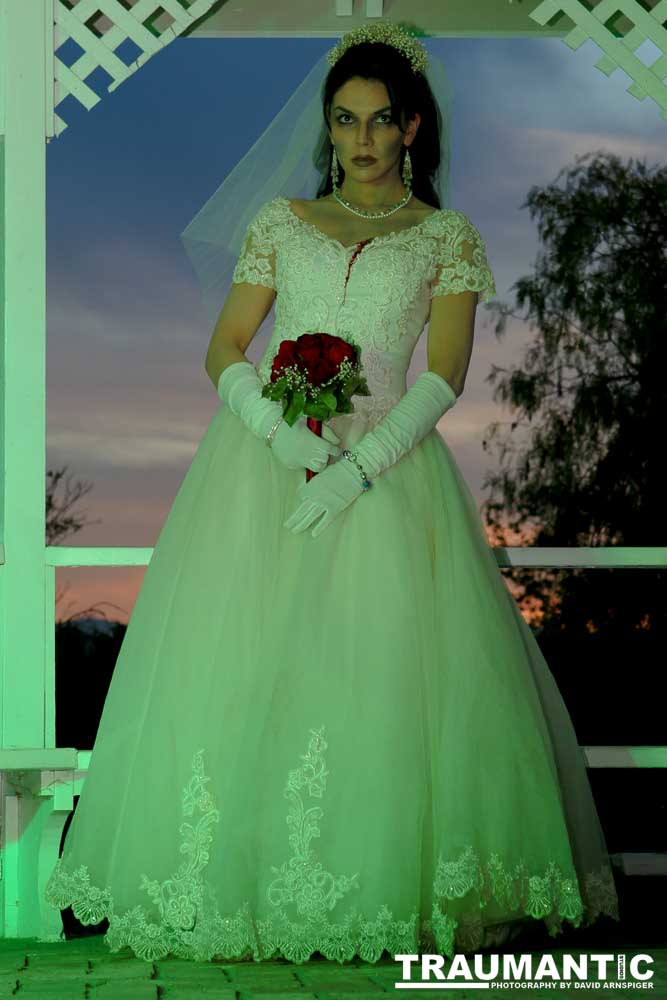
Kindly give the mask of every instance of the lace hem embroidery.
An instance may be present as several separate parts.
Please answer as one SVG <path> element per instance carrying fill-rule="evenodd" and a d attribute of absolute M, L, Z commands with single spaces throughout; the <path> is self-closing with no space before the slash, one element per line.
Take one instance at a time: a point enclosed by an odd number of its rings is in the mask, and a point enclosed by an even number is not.
<path fill-rule="evenodd" d="M 564 874 L 551 862 L 540 875 L 520 864 L 510 871 L 495 852 L 484 865 L 470 845 L 457 860 L 445 862 L 440 853 L 433 883 L 431 919 L 421 919 L 415 910 L 405 919 L 399 919 L 383 904 L 371 920 L 354 905 L 337 922 L 327 916 L 351 890 L 360 889 L 359 873 L 335 875 L 325 870 L 309 843 L 320 834 L 318 823 L 324 812 L 319 806 L 304 807 L 303 788 L 311 798 L 322 799 L 326 788 L 324 725 L 318 730 L 310 730 L 311 736 L 302 766 L 289 772 L 284 795 L 290 802 L 287 819 L 292 856 L 278 868 L 271 866 L 276 877 L 269 884 L 265 898 L 271 909 L 267 920 L 254 917 L 247 901 L 233 914 L 222 915 L 202 873 L 208 862 L 213 825 L 221 816 L 205 786 L 211 780 L 203 771 L 203 749 L 193 755 L 193 774 L 181 797 L 185 817 L 200 812 L 196 823 L 183 822 L 181 852 L 189 857 L 161 884 L 142 874 L 140 886 L 151 899 L 158 914 L 156 919 L 140 904 L 122 914 L 116 914 L 111 889 L 94 885 L 85 864 L 68 874 L 59 858 L 45 889 L 44 900 L 59 910 L 69 906 L 82 924 L 96 924 L 107 918 L 110 924 L 104 940 L 113 953 L 128 945 L 139 958 L 150 961 L 172 955 L 197 961 L 250 957 L 259 962 L 279 955 L 301 965 L 317 950 L 328 959 L 342 962 L 358 956 L 369 963 L 378 961 L 385 950 L 390 954 L 427 952 L 446 955 L 477 950 L 482 944 L 484 928 L 481 911 L 492 901 L 545 923 L 552 938 L 561 931 L 563 920 L 590 923 L 603 913 L 618 920 L 618 902 L 609 865 L 585 876 L 582 901 L 575 872 Z M 447 901 L 462 898 L 472 892 L 470 911 L 456 919 L 447 912 Z M 293 905 L 297 919 L 291 919 L 285 907 Z"/>

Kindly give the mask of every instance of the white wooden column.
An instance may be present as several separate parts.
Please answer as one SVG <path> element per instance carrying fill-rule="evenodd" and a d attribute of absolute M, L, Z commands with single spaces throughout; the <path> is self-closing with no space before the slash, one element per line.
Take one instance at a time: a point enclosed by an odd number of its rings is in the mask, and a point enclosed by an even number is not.
<path fill-rule="evenodd" d="M 0 224 L 1 228 L 0 283 L 0 533 L 5 562 L 0 568 L 0 747 L 43 747 L 45 743 L 45 559 L 45 123 L 46 65 L 51 66 L 52 36 L 49 0 L 0 0 Z"/>

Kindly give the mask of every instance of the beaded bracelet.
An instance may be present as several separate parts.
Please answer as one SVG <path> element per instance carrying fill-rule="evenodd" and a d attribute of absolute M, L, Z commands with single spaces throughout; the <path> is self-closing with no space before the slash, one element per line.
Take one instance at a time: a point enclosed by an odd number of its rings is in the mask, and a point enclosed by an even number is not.
<path fill-rule="evenodd" d="M 267 446 L 271 447 L 274 437 L 280 424 L 283 420 L 283 416 L 276 421 L 276 422 L 266 436 L 266 442 Z"/>
<path fill-rule="evenodd" d="M 344 449 L 342 452 L 342 456 L 352 462 L 361 473 L 362 485 L 363 490 L 367 490 L 371 488 L 372 483 L 368 479 L 362 467 L 357 461 L 358 455 L 348 449 Z"/>

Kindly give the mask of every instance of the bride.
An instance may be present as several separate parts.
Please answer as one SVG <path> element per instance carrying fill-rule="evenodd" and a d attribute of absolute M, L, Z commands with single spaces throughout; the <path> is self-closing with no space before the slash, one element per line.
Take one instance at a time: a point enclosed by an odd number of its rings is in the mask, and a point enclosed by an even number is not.
<path fill-rule="evenodd" d="M 214 245 L 232 247 L 233 219 L 247 213 L 229 290 L 213 331 L 204 366 L 221 399 L 163 525 L 132 614 L 108 692 L 88 774 L 45 898 L 89 925 L 107 921 L 105 940 L 112 952 L 126 946 L 147 962 L 170 954 L 192 960 L 272 959 L 376 962 L 386 954 L 429 952 L 448 956 L 502 944 L 523 925 L 542 926 L 550 935 L 619 913 L 612 872 L 575 731 L 547 663 L 502 579 L 469 490 L 447 443 L 449 410 L 460 402 L 472 349 L 476 306 L 496 293 L 481 234 L 464 212 L 444 205 L 442 114 L 423 44 L 399 26 L 383 23 L 349 32 L 329 55 L 330 69 L 312 105 L 325 120 L 325 173 L 304 198 L 288 187 L 280 158 L 265 164 L 268 187 L 224 202 L 226 228 L 218 219 L 197 263 L 219 262 Z M 326 332 L 358 345 L 370 396 L 353 396 L 354 412 L 337 414 L 315 435 L 303 418 L 289 426 L 279 403 L 262 395 L 282 347 L 306 332 Z M 257 368 L 244 354 L 274 305 L 274 327 Z M 408 367 L 426 324 L 428 368 L 407 388 Z M 293 138 L 283 153 L 310 156 Z M 243 160 L 247 190 L 255 176 Z"/>

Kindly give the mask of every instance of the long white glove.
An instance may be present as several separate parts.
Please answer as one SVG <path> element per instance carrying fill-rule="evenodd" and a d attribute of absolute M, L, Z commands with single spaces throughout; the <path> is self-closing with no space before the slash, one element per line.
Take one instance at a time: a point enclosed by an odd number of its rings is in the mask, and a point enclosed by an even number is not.
<path fill-rule="evenodd" d="M 219 378 L 217 388 L 220 397 L 253 434 L 265 440 L 269 432 L 277 421 L 281 420 L 270 448 L 279 461 L 289 469 L 309 469 L 318 473 L 326 467 L 330 455 L 341 454 L 340 440 L 333 430 L 323 423 L 321 438 L 308 428 L 305 419 L 301 418 L 291 427 L 282 419 L 283 407 L 281 402 L 262 397 L 262 382 L 251 362 L 237 362 L 225 367 Z"/>
<path fill-rule="evenodd" d="M 457 395 L 447 381 L 435 372 L 428 371 L 421 374 L 400 400 L 371 431 L 367 432 L 351 451 L 357 456 L 356 461 L 371 481 L 404 456 L 434 428 L 441 416 L 455 404 Z M 304 531 L 323 514 L 324 515 L 311 534 L 316 537 L 347 507 L 366 489 L 361 472 L 352 461 L 344 457 L 297 488 L 297 495 L 302 502 L 283 525 L 295 534 Z"/>

